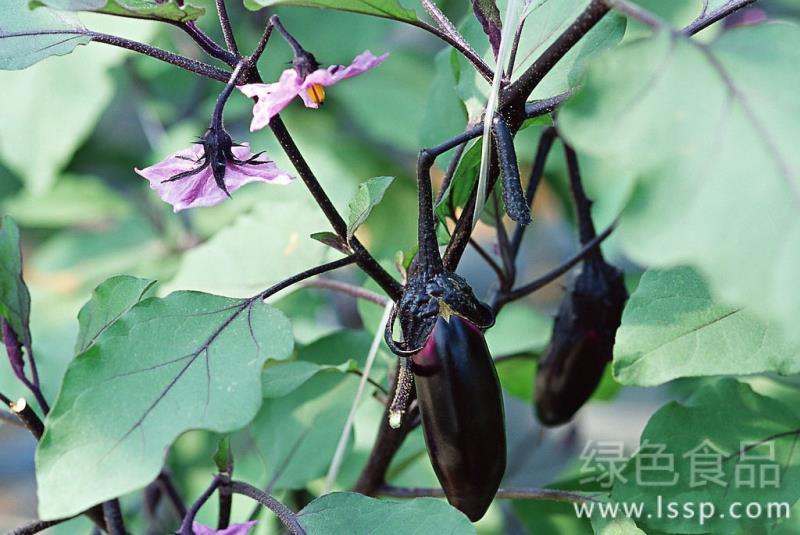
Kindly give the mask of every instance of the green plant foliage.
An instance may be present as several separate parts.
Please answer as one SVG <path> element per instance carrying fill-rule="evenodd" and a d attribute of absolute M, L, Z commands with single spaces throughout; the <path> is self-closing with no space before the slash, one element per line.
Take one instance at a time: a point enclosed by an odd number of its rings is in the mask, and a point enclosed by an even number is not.
<path fill-rule="evenodd" d="M 92 505 L 147 485 L 160 471 L 165 450 L 180 433 L 197 427 L 223 433 L 242 427 L 252 419 L 261 404 L 260 369 L 265 360 L 287 358 L 293 345 L 290 324 L 283 314 L 258 300 L 239 300 L 192 292 L 177 292 L 165 298 L 151 298 L 138 303 L 103 332 L 92 344 L 69 365 L 57 401 L 46 421 L 47 429 L 36 454 L 39 509 L 41 518 L 57 518 L 75 514 Z"/>
<path fill-rule="evenodd" d="M 331 535 L 341 533 L 370 533 L 376 535 L 409 535 L 417 533 L 434 533 L 468 535 L 475 533 L 475 529 L 464 515 L 441 500 L 429 498 L 421 498 L 400 502 L 380 500 L 353 493 L 338 492 L 326 495 L 313 501 L 299 513 L 298 519 L 302 527 L 315 535 Z"/>
<path fill-rule="evenodd" d="M 755 526 L 764 522 L 765 518 L 749 519 L 743 513 L 739 519 L 727 513 L 730 505 L 736 502 L 760 504 L 765 510 L 769 502 L 786 502 L 791 506 L 800 496 L 797 474 L 800 469 L 800 460 L 795 450 L 795 442 L 800 429 L 800 418 L 793 410 L 779 402 L 755 393 L 749 386 L 730 379 L 724 379 L 709 384 L 698 391 L 685 403 L 669 403 L 652 416 L 642 435 L 640 452 L 629 461 L 614 485 L 611 497 L 618 502 L 643 502 L 645 507 L 641 522 L 646 530 L 650 527 L 669 533 L 725 533 L 748 532 Z M 667 518 L 667 502 L 682 504 L 712 503 L 715 508 L 714 516 L 699 522 L 697 509 L 693 518 L 682 516 Z M 653 466 L 654 456 L 663 454 L 674 460 L 671 470 L 666 456 L 660 458 L 660 471 L 640 467 Z M 776 487 L 770 484 L 776 477 L 780 479 Z M 658 514 L 658 503 L 663 509 Z"/>
<path fill-rule="evenodd" d="M 7 0 L 0 16 L 0 70 L 16 70 L 26 68 L 50 56 L 69 54 L 76 46 L 88 43 L 90 38 L 81 34 L 86 31 L 76 16 L 45 8 L 36 10 L 29 9 L 27 0 Z"/>
<path fill-rule="evenodd" d="M 616 379 L 628 385 L 653 386 L 679 377 L 745 374 L 770 371 L 786 374 L 800 372 L 800 347 L 787 344 L 778 329 L 771 327 L 744 309 L 721 305 L 714 301 L 703 279 L 694 271 L 688 268 L 677 268 L 665 271 L 647 271 L 626 307 L 615 345 L 614 367 Z"/>
<path fill-rule="evenodd" d="M 798 336 L 794 320 L 800 313 L 800 286 L 794 283 L 800 268 L 800 226 L 797 215 L 800 193 L 797 171 L 800 156 L 794 149 L 799 133 L 787 110 L 800 108 L 798 61 L 800 31 L 795 24 L 777 23 L 738 28 L 726 33 L 709 46 L 665 33 L 630 43 L 602 57 L 594 64 L 582 90 L 563 107 L 560 116 L 560 130 L 577 149 L 603 160 L 609 173 L 588 178 L 597 188 L 602 180 L 626 179 L 628 204 L 620 223 L 620 240 L 624 250 L 636 260 L 657 268 L 689 263 L 699 269 L 720 301 L 743 307 L 784 327 L 788 336 Z"/>
<path fill-rule="evenodd" d="M 245 5 L 251 9 L 259 9 L 265 7 L 288 5 L 320 8 L 346 11 L 414 23 L 417 19 L 414 11 L 403 7 L 397 0 L 245 0 Z"/>
<path fill-rule="evenodd" d="M 381 202 L 386 191 L 394 180 L 394 177 L 386 176 L 382 176 L 369 179 L 360 184 L 355 195 L 349 204 L 349 211 L 347 228 L 348 234 L 348 240 L 352 237 L 356 230 L 366 221 L 374 207 Z"/>
<path fill-rule="evenodd" d="M 160 20 L 174 22 L 185 22 L 198 19 L 205 13 L 204 9 L 188 4 L 184 4 L 178 0 L 44 0 L 30 0 L 31 9 L 41 6 L 46 6 L 60 10 L 79 11 L 92 11 L 100 13 L 128 17 Z"/>
<path fill-rule="evenodd" d="M 21 255 L 19 229 L 12 217 L 4 216 L 0 225 L 0 314 L 9 324 L 23 345 L 31 345 L 31 336 L 29 327 L 30 313 L 30 297 L 28 289 L 22 277 L 22 260 Z"/>

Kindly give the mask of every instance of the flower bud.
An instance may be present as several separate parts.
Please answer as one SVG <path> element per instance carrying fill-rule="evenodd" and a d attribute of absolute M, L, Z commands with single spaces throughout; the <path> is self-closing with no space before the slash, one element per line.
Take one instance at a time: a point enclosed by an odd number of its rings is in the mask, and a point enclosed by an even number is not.
<path fill-rule="evenodd" d="M 624 283 L 622 272 L 600 259 L 585 262 L 580 273 L 575 279 L 561 305 L 555 322 L 551 339 L 540 361 L 535 384 L 535 408 L 539 419 L 543 425 L 550 426 L 560 425 L 570 420 L 595 391 L 603 375 L 606 366 L 612 359 L 615 336 L 628 295 Z"/>
<path fill-rule="evenodd" d="M 506 464 L 506 448 L 503 405 L 500 386 L 491 356 L 480 328 L 459 316 L 451 315 L 449 319 L 439 316 L 423 348 L 411 358 L 425 440 L 433 468 L 449 502 L 473 521 L 480 520 L 492 502 L 504 473 Z"/>

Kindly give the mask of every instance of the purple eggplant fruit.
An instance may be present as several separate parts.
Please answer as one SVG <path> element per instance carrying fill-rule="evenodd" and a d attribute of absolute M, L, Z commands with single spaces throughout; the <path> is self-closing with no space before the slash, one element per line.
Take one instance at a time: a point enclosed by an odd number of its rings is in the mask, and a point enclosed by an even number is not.
<path fill-rule="evenodd" d="M 559 309 L 554 326 L 551 340 L 540 361 L 535 382 L 535 408 L 539 419 L 544 426 L 555 426 L 568 422 L 593 394 L 602 378 L 606 366 L 612 359 L 615 336 L 628 295 L 624 282 L 622 272 L 599 258 L 594 258 L 585 262 L 580 273 L 572 283 Z"/>
<path fill-rule="evenodd" d="M 506 448 L 503 404 L 500 386 L 493 362 L 481 330 L 469 321 L 453 314 L 449 319 L 439 316 L 422 350 L 412 357 L 417 396 L 428 453 L 435 472 L 449 502 L 473 521 L 479 520 L 490 506 L 504 473 L 506 464 Z"/>

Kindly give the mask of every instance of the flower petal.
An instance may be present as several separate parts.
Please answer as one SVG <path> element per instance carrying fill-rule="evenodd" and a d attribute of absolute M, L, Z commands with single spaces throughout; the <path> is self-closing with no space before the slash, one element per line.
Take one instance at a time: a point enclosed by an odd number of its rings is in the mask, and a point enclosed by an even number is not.
<path fill-rule="evenodd" d="M 257 101 L 253 110 L 253 119 L 251 123 L 251 132 L 264 128 L 274 116 L 278 114 L 302 89 L 302 81 L 294 69 L 287 69 L 282 74 L 278 82 L 270 84 L 247 84 L 239 87 L 240 91 L 250 98 L 256 97 Z"/>
<path fill-rule="evenodd" d="M 197 522 L 193 522 L 192 529 L 195 535 L 247 535 L 252 528 L 256 523 L 256 521 L 250 521 L 243 523 L 230 525 L 228 528 L 222 529 L 214 529 L 201 524 Z"/>
<path fill-rule="evenodd" d="M 318 69 L 305 78 L 302 84 L 304 89 L 309 87 L 314 84 L 319 84 L 325 86 L 329 86 L 341 81 L 361 74 L 378 66 L 390 55 L 386 53 L 380 56 L 376 56 L 369 51 L 365 51 L 354 59 L 352 63 L 348 66 L 335 65 L 331 66 L 326 69 Z"/>
<path fill-rule="evenodd" d="M 281 185 L 285 185 L 291 182 L 294 178 L 286 172 L 281 169 L 266 155 L 262 154 L 257 157 L 252 164 L 241 164 L 229 163 L 226 168 L 225 183 L 231 193 L 245 184 L 256 181 L 262 181 Z M 234 156 L 240 160 L 246 161 L 253 157 L 253 153 L 250 151 L 249 144 L 245 143 L 240 146 L 236 146 L 232 149 Z"/>
<path fill-rule="evenodd" d="M 201 145 L 195 145 L 190 148 L 176 153 L 159 163 L 136 172 L 148 180 L 151 186 L 165 202 L 172 204 L 175 212 L 189 208 L 213 206 L 225 200 L 228 196 L 216 184 L 211 170 L 208 166 L 195 174 L 170 182 L 165 181 L 180 173 L 196 168 L 204 150 Z M 280 184 L 287 184 L 293 178 L 277 167 L 268 157 L 261 155 L 254 161 L 265 163 L 253 164 L 239 164 L 229 163 L 226 167 L 225 183 L 228 191 L 232 193 L 248 183 L 258 181 Z M 253 157 L 248 143 L 231 149 L 239 160 L 247 160 Z"/>

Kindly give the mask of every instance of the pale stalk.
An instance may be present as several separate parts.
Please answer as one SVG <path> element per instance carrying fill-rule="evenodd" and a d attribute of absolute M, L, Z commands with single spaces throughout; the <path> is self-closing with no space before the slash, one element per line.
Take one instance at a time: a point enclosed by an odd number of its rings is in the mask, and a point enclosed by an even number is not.
<path fill-rule="evenodd" d="M 491 134 L 492 122 L 498 106 L 500 88 L 506 66 L 510 56 L 515 33 L 520 20 L 522 0 L 509 0 L 503 23 L 500 46 L 498 52 L 497 62 L 484 116 L 481 161 L 476 200 L 472 223 L 473 229 L 479 220 L 485 204 L 489 168 L 491 160 L 490 151 L 492 140 Z"/>
<path fill-rule="evenodd" d="M 389 320 L 393 306 L 391 301 L 385 305 L 383 316 L 377 330 L 368 353 L 357 391 L 340 438 L 328 472 L 323 490 L 323 495 L 329 493 L 334 485 L 343 461 L 349 435 L 351 431 L 358 406 L 362 397 L 369 378 L 370 372 L 382 340 L 386 324 Z"/>

